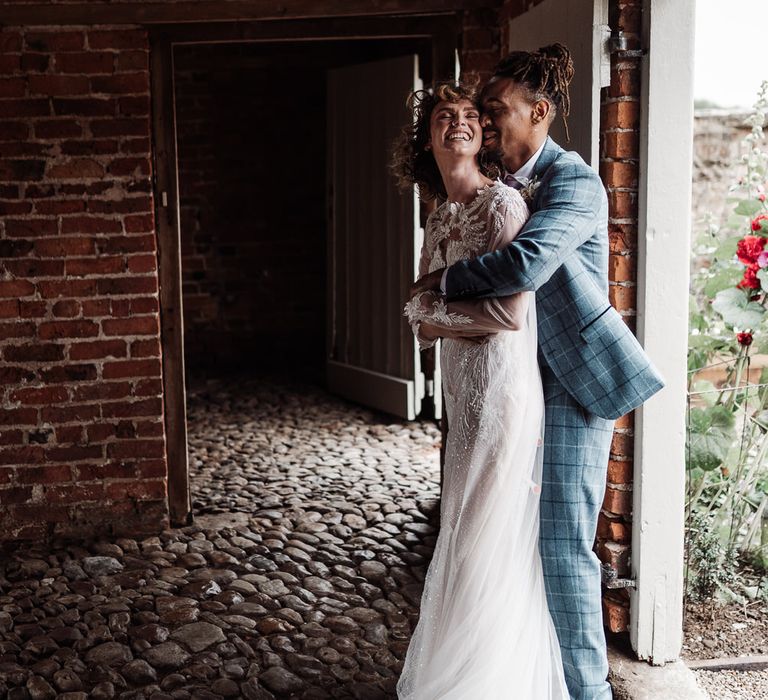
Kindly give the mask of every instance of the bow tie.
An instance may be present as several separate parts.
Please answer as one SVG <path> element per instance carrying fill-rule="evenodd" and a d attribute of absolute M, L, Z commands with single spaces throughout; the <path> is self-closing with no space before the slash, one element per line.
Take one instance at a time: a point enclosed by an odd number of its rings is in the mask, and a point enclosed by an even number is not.
<path fill-rule="evenodd" d="M 523 188 L 527 182 L 523 182 L 519 180 L 509 173 L 507 173 L 504 177 L 503 181 L 505 185 L 513 188 L 519 190 Z M 523 178 L 526 180 L 528 178 Z"/>

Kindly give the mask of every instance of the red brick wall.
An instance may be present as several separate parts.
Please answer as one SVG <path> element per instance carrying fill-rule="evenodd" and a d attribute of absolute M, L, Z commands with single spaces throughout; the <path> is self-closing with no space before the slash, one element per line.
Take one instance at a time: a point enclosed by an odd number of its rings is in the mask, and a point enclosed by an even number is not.
<path fill-rule="evenodd" d="M 603 90 L 601 122 L 600 169 L 609 197 L 609 234 L 610 238 L 609 291 L 610 300 L 634 330 L 636 313 L 636 256 L 638 232 L 638 201 L 640 82 L 640 59 L 611 54 L 611 86 Z M 598 555 L 622 577 L 630 575 L 630 544 L 631 540 L 634 418 L 631 414 L 617 421 L 610 455 L 607 489 L 598 529 Z M 618 27 L 627 37 L 630 49 L 640 49 L 641 15 L 641 0 L 611 0 L 611 12 L 617 16 Z M 626 588 L 608 592 L 604 598 L 604 614 L 607 626 L 613 632 L 626 631 L 629 621 L 629 596 Z"/>
<path fill-rule="evenodd" d="M 323 367 L 325 353 L 326 205 L 325 166 L 326 72 L 322 62 L 301 65 L 301 58 L 281 58 L 273 48 L 267 56 L 258 44 L 183 47 L 175 55 L 185 341 L 185 352 L 188 371 L 223 368 L 308 365 L 316 370 Z M 297 75 L 301 75 L 301 90 L 295 89 Z"/>
<path fill-rule="evenodd" d="M 166 520 L 166 471 L 158 313 L 158 286 L 151 183 L 148 56 L 146 32 L 129 28 L 5 28 L 0 33 L 0 317 L 2 404 L 0 411 L 0 540 L 90 531 L 107 523 L 113 531 L 157 530 Z"/>

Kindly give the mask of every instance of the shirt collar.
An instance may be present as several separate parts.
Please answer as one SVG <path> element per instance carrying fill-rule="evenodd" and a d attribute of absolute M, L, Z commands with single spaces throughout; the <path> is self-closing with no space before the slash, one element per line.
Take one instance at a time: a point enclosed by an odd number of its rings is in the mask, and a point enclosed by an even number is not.
<path fill-rule="evenodd" d="M 524 185 L 529 182 L 533 173 L 534 167 L 542 152 L 543 151 L 547 141 L 545 139 L 537 150 L 516 172 L 512 173 L 512 177 Z"/>

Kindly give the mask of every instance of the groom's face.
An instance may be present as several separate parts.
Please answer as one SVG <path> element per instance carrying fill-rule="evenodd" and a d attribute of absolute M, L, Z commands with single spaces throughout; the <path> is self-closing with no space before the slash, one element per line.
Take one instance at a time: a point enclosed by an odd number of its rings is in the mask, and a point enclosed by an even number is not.
<path fill-rule="evenodd" d="M 509 78 L 492 78 L 484 89 L 481 97 L 482 111 L 481 124 L 483 128 L 483 147 L 505 160 L 520 150 L 520 145 L 529 141 L 533 135 L 532 105 L 525 89 Z"/>

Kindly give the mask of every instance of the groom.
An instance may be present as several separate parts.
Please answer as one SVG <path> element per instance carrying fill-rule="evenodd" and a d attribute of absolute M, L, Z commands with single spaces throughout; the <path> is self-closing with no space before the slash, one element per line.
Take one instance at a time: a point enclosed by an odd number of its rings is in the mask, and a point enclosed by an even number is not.
<path fill-rule="evenodd" d="M 558 112 L 567 117 L 569 105 L 568 87 L 574 70 L 568 49 L 557 43 L 534 52 L 514 52 L 500 62 L 482 94 L 484 147 L 499 154 L 507 172 L 506 185 L 522 189 L 533 215 L 510 246 L 421 277 L 412 290 L 439 289 L 450 300 L 498 297 L 535 289 L 538 319 L 539 356 L 545 397 L 544 471 L 540 507 L 540 546 L 549 607 L 558 634 L 567 684 L 572 700 L 608 700 L 613 696 L 606 680 L 608 668 L 602 622 L 600 564 L 593 550 L 598 515 L 604 497 L 607 463 L 615 419 L 635 409 L 664 385 L 630 330 L 608 301 L 607 195 L 597 174 L 574 152 L 566 152 L 548 137 L 548 129 Z"/>

